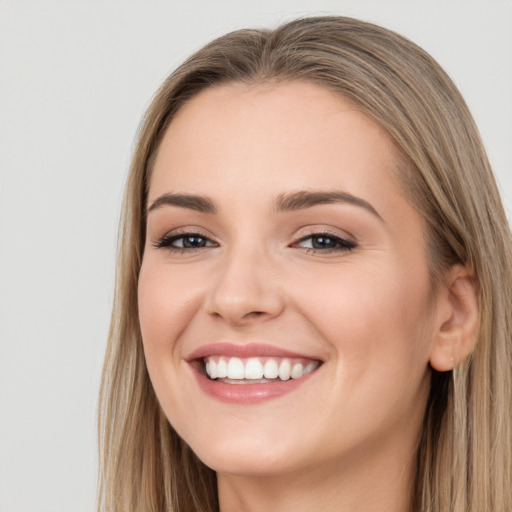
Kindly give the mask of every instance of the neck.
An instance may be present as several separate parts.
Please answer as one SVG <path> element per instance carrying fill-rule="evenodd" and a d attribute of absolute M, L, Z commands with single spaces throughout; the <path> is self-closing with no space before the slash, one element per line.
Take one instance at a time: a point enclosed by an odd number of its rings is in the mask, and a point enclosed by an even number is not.
<path fill-rule="evenodd" d="M 263 510 L 271 510 L 275 512 L 286 512 L 290 510 L 297 512 L 327 511 L 348 512 L 411 512 L 411 491 L 413 486 L 415 467 L 415 457 L 411 457 L 411 451 L 405 447 L 397 453 L 396 449 L 391 453 L 381 446 L 367 454 L 371 461 L 359 454 L 351 460 L 344 459 L 343 464 L 336 463 L 280 475 L 251 475 L 247 476 L 218 474 L 220 512 L 259 512 Z"/>

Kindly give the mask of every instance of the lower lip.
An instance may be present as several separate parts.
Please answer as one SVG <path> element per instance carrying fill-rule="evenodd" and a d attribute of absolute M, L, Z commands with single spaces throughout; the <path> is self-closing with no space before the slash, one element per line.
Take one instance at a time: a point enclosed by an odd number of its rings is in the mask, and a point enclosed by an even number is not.
<path fill-rule="evenodd" d="M 220 401 L 235 404 L 255 404 L 283 396 L 295 390 L 307 381 L 317 370 L 307 375 L 297 379 L 292 379 L 285 381 L 279 381 L 266 383 L 244 384 L 230 384 L 213 380 L 194 370 L 199 385 L 204 392 L 211 397 Z"/>

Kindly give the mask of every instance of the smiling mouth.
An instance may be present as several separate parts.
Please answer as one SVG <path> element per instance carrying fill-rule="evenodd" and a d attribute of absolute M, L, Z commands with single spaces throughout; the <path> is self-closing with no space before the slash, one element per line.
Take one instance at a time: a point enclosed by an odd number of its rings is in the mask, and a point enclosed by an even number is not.
<path fill-rule="evenodd" d="M 207 356 L 202 359 L 203 373 L 211 380 L 228 384 L 262 384 L 283 382 L 292 379 L 299 379 L 315 371 L 321 365 L 320 361 L 301 358 L 279 357 L 253 357 L 245 358 L 225 356 Z"/>

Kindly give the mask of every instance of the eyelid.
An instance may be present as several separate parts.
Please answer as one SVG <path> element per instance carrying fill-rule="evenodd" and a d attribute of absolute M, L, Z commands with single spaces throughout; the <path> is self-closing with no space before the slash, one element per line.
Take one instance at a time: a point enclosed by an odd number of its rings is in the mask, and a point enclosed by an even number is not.
<path fill-rule="evenodd" d="M 327 229 L 316 229 L 312 228 L 312 229 L 304 231 L 298 234 L 297 240 L 291 244 L 291 247 L 298 247 L 298 244 L 310 238 L 323 236 L 331 239 L 339 244 L 337 248 L 302 248 L 310 252 L 320 252 L 324 253 L 331 252 L 336 252 L 349 251 L 357 248 L 358 244 L 354 237 L 352 236 L 343 235 Z"/>
<path fill-rule="evenodd" d="M 358 244 L 354 237 L 347 234 L 343 234 L 324 228 L 311 228 L 307 229 L 303 228 L 297 235 L 294 242 L 288 247 L 296 248 L 300 248 L 308 252 L 321 252 L 321 253 L 350 251 L 356 248 Z M 156 240 L 151 244 L 158 249 L 165 249 L 174 252 L 191 252 L 219 246 L 218 242 L 212 236 L 207 234 L 199 227 L 184 227 L 172 230 Z M 300 247 L 301 243 L 310 238 L 319 237 L 323 236 L 332 240 L 338 245 L 335 247 L 326 247 L 322 248 L 314 247 Z M 199 237 L 206 240 L 206 245 L 202 247 L 182 247 L 171 245 L 177 240 L 188 237 Z"/>
<path fill-rule="evenodd" d="M 331 229 L 323 227 L 308 227 L 306 228 L 301 228 L 296 237 L 297 241 L 310 236 L 322 236 L 322 235 L 340 239 L 350 243 L 357 244 L 357 240 L 355 236 L 345 231 L 341 233 L 341 232 Z"/>
<path fill-rule="evenodd" d="M 151 244 L 158 249 L 164 249 L 172 251 L 185 251 L 189 252 L 206 248 L 218 246 L 218 243 L 213 238 L 213 237 L 205 233 L 202 229 L 195 227 L 185 227 L 169 231 Z M 195 236 L 203 238 L 208 241 L 207 242 L 212 244 L 205 247 L 191 248 L 182 248 L 173 246 L 172 243 L 181 238 L 192 237 Z"/>

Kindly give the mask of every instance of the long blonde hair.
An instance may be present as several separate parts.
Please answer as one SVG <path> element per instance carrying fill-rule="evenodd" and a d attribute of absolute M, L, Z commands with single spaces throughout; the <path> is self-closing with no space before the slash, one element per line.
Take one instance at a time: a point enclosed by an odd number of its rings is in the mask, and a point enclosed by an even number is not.
<path fill-rule="evenodd" d="M 465 103 L 449 77 L 429 55 L 408 40 L 384 28 L 345 17 L 316 17 L 296 20 L 272 30 L 239 30 L 217 39 L 193 55 L 168 78 L 157 93 L 143 121 L 126 188 L 120 232 L 115 298 L 101 390 L 99 431 L 100 441 L 100 511 L 218 511 L 215 473 L 201 463 L 170 426 L 158 404 L 145 365 L 137 308 L 137 285 L 145 238 L 145 207 L 152 162 L 164 132 L 181 106 L 204 89 L 228 82 L 256 83 L 301 80 L 325 86 L 349 99 L 390 133 L 403 157 L 397 168 L 405 194 L 425 220 L 433 286 L 441 280 L 444 271 L 456 261 L 471 267 L 477 276 L 480 313 L 479 339 L 473 354 L 452 372 L 440 373 L 432 371 L 432 381 L 417 458 L 416 480 L 411 509 L 420 512 L 511 512 L 511 357 L 512 251 L 510 233 L 494 178 L 477 129 Z"/>

